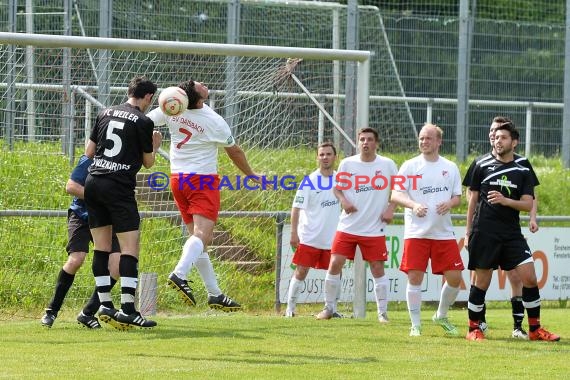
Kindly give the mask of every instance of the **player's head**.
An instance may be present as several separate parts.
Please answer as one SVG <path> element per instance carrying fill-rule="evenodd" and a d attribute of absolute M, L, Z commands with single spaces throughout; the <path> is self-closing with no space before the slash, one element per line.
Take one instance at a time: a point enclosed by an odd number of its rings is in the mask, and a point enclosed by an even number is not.
<path fill-rule="evenodd" d="M 434 124 L 426 123 L 422 128 L 419 133 L 418 139 L 420 152 L 425 155 L 431 155 L 438 154 L 442 141 L 443 132 L 441 128 Z"/>
<path fill-rule="evenodd" d="M 377 149 L 379 144 L 379 137 L 378 132 L 374 129 L 369 127 L 365 127 L 358 130 L 358 146 L 360 151 L 361 157 L 364 153 L 364 155 L 369 155 L 376 154 Z"/>
<path fill-rule="evenodd" d="M 208 97 L 208 87 L 202 83 L 191 79 L 181 83 L 177 86 L 185 91 L 188 97 L 188 109 L 197 109 L 202 108 L 203 103 Z"/>
<path fill-rule="evenodd" d="M 157 92 L 157 87 L 154 83 L 143 76 L 137 76 L 131 80 L 128 86 L 128 92 L 127 94 L 129 98 L 143 99 L 149 94 L 153 95 Z"/>
<path fill-rule="evenodd" d="M 493 118 L 489 131 L 489 141 L 492 147 L 493 145 L 494 147 L 494 133 L 498 125 L 500 125 L 505 123 L 512 122 L 508 117 L 502 116 L 497 116 Z"/>
<path fill-rule="evenodd" d="M 152 99 L 157 90 L 157 86 L 150 80 L 143 76 L 137 76 L 132 79 L 129 84 L 127 93 L 130 103 L 138 107 L 143 113 L 148 108 L 152 101 Z"/>
<path fill-rule="evenodd" d="M 318 146 L 317 151 L 317 160 L 320 170 L 328 170 L 333 168 L 336 158 L 337 153 L 334 145 L 330 142 L 324 142 Z"/>
<path fill-rule="evenodd" d="M 358 136 L 362 135 L 360 134 L 365 134 L 369 133 L 373 134 L 374 138 L 374 139 L 378 144 L 379 140 L 379 136 L 378 133 L 374 128 L 368 127 L 363 127 L 358 130 Z"/>
<path fill-rule="evenodd" d="M 508 121 L 501 124 L 497 125 L 494 131 L 494 149 L 497 155 L 501 156 L 501 157 L 513 152 L 518 143 L 519 137 L 519 133 L 512 121 Z"/>

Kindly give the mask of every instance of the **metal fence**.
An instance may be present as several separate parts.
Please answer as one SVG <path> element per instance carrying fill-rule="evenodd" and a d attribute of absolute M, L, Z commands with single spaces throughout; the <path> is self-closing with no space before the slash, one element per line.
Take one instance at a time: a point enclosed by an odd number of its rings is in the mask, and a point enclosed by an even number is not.
<path fill-rule="evenodd" d="M 371 96 L 370 125 L 377 128 L 386 142 L 382 148 L 386 150 L 415 147 L 415 132 L 428 119 L 441 126 L 445 133 L 444 153 L 456 152 L 457 144 L 466 144 L 468 154 L 488 151 L 487 130 L 492 117 L 499 114 L 510 116 L 518 126 L 525 126 L 522 137 L 532 145 L 522 147 L 527 154 L 555 155 L 570 148 L 563 143 L 563 110 L 565 41 L 564 0 L 523 1 L 522 5 L 515 2 L 423 0 L 368 2 L 376 6 L 358 6 L 357 46 L 351 46 L 351 7 L 330 1 L 197 0 L 183 3 L 173 0 L 152 1 L 98 0 L 0 0 L 0 30 L 7 31 L 95 36 L 140 39 L 329 48 L 354 48 L 373 51 L 370 86 Z M 457 102 L 435 101 L 427 113 L 424 100 L 417 102 L 406 98 L 437 99 L 457 99 L 461 24 L 460 4 L 469 5 L 468 61 L 469 98 L 475 101 L 467 112 L 468 126 L 464 141 L 457 141 L 463 135 L 458 135 Z M 328 110 L 332 111 L 334 101 L 324 101 Z M 346 84 L 341 78 L 339 92 L 344 92 Z M 536 103 L 553 103 L 557 106 L 542 107 Z M 400 98 L 396 103 L 381 97 Z M 342 120 L 343 114 L 338 112 L 335 117 Z M 343 78 L 344 71 L 337 74 Z"/>

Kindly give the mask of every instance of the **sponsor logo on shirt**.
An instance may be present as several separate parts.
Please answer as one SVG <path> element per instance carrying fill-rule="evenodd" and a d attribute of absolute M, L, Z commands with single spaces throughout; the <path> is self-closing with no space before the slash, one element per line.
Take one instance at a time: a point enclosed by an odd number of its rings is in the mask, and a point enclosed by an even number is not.
<path fill-rule="evenodd" d="M 442 192 L 448 191 L 450 189 L 446 186 L 424 186 L 426 187 L 421 187 L 420 190 L 422 193 L 423 194 L 433 193 Z"/>
<path fill-rule="evenodd" d="M 95 158 L 92 165 L 95 167 L 102 168 L 112 171 L 129 170 L 131 166 L 131 165 L 112 162 L 101 158 Z"/>
<path fill-rule="evenodd" d="M 502 193 L 504 188 L 507 192 L 510 197 L 511 193 L 511 188 L 517 189 L 518 185 L 517 184 L 513 184 L 507 177 L 508 176 L 504 175 L 501 178 L 494 181 L 490 181 L 490 185 L 500 186 L 500 187 Z"/>
<path fill-rule="evenodd" d="M 320 203 L 320 205 L 322 208 L 331 207 L 339 204 L 340 203 L 339 200 L 330 200 L 328 201 L 324 201 Z"/>

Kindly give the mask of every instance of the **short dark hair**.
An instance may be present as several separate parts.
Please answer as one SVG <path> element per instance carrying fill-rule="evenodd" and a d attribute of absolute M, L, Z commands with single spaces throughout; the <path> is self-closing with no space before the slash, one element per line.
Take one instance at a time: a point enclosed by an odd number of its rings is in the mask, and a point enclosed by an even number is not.
<path fill-rule="evenodd" d="M 333 152 L 336 157 L 337 153 L 337 152 L 335 147 L 333 143 L 329 141 L 321 143 L 318 147 L 317 150 L 318 152 L 318 149 L 328 147 L 332 148 Z"/>
<path fill-rule="evenodd" d="M 198 103 L 202 98 L 201 97 L 198 93 L 195 88 L 195 82 L 192 78 L 188 80 L 183 82 L 178 85 L 178 87 L 182 89 L 186 92 L 188 99 L 188 104 L 187 109 L 195 109 L 198 107 L 196 107 Z"/>
<path fill-rule="evenodd" d="M 519 133 L 514 124 L 512 121 L 508 121 L 498 125 L 495 129 L 495 133 L 496 132 L 500 130 L 505 130 L 509 131 L 510 135 L 513 140 L 519 140 Z"/>
<path fill-rule="evenodd" d="M 513 121 L 509 118 L 505 116 L 497 116 L 493 118 L 492 123 L 496 123 L 501 124 L 511 122 Z"/>
<path fill-rule="evenodd" d="M 157 85 L 155 84 L 144 76 L 136 76 L 129 82 L 127 94 L 129 98 L 143 99 L 147 94 L 155 94 L 157 90 Z"/>
<path fill-rule="evenodd" d="M 356 135 L 359 135 L 363 133 L 371 133 L 374 135 L 376 143 L 377 142 L 379 141 L 379 135 L 377 131 L 373 128 L 369 127 L 363 127 L 358 130 L 358 134 Z"/>

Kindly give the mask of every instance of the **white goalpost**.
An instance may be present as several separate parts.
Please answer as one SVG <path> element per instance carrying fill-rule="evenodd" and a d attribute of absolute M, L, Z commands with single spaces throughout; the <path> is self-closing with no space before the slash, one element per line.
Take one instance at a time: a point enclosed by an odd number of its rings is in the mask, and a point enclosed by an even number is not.
<path fill-rule="evenodd" d="M 345 98 L 333 88 L 346 79 L 334 76 L 339 66 L 350 62 L 357 63 L 357 104 L 344 104 L 356 114 L 355 128 L 368 125 L 370 52 L 366 51 L 197 43 L 10 33 L 0 33 L 0 89 L 7 100 L 0 104 L 0 138 L 4 147 L 3 156 L 10 152 L 10 168 L 0 168 L 3 179 L 4 210 L 0 209 L 0 230 L 16 235 L 23 225 L 41 221 L 36 240 L 19 239 L 11 248 L 27 254 L 31 262 L 37 261 L 46 281 L 36 285 L 47 298 L 46 289 L 52 289 L 54 277 L 64 260 L 65 220 L 60 212 L 68 207 L 70 199 L 60 192 L 78 155 L 99 108 L 126 101 L 126 84 L 134 75 L 146 75 L 162 88 L 174 85 L 190 77 L 207 83 L 211 90 L 209 105 L 230 121 L 237 140 L 259 172 L 278 177 L 289 175 L 301 177 L 315 169 L 314 154 L 319 138 L 332 140 L 337 131 L 349 140 L 355 137 L 344 134 L 338 120 L 331 118 L 334 103 Z M 293 193 L 282 189 L 267 191 L 222 191 L 222 209 L 224 213 L 210 255 L 223 290 L 246 305 L 254 305 L 268 295 L 256 293 L 255 284 L 265 282 L 276 251 L 274 219 L 263 216 L 290 210 Z M 139 205 L 150 217 L 144 219 L 142 227 L 141 271 L 158 273 L 159 287 L 179 257 L 183 235 L 168 191 L 156 192 L 145 187 L 146 178 L 153 171 L 168 172 L 168 160 L 161 160 L 155 168 L 140 172 Z M 12 273 L 7 259 L 1 258 L 0 272 L 10 274 L 0 298 L 13 299 L 15 293 L 24 293 L 31 299 L 30 304 L 46 302 L 37 289 L 26 289 L 26 282 L 20 273 Z M 360 261 L 355 264 L 355 279 L 353 310 L 355 317 L 365 317 L 365 265 Z M 80 304 L 92 289 L 92 277 L 85 267 L 79 274 L 68 298 Z M 17 174 L 51 171 L 57 172 L 41 186 L 15 186 L 26 179 Z M 220 169 L 222 174 L 238 176 L 237 170 L 221 154 Z M 26 60 L 33 56 L 35 84 L 26 81 Z M 158 297 L 159 306 L 178 304 L 167 291 L 161 291 Z M 35 97 L 33 114 L 24 106 L 27 91 L 34 91 Z M 26 134 L 30 118 L 34 120 L 35 142 L 27 141 Z M 205 290 L 196 273 L 191 276 L 197 295 Z M 164 147 L 167 151 L 169 136 L 165 130 Z M 100 78 L 109 78 L 105 86 L 99 86 Z M 251 217 L 242 210 L 256 210 Z M 289 67 L 291 57 L 299 63 Z"/>

